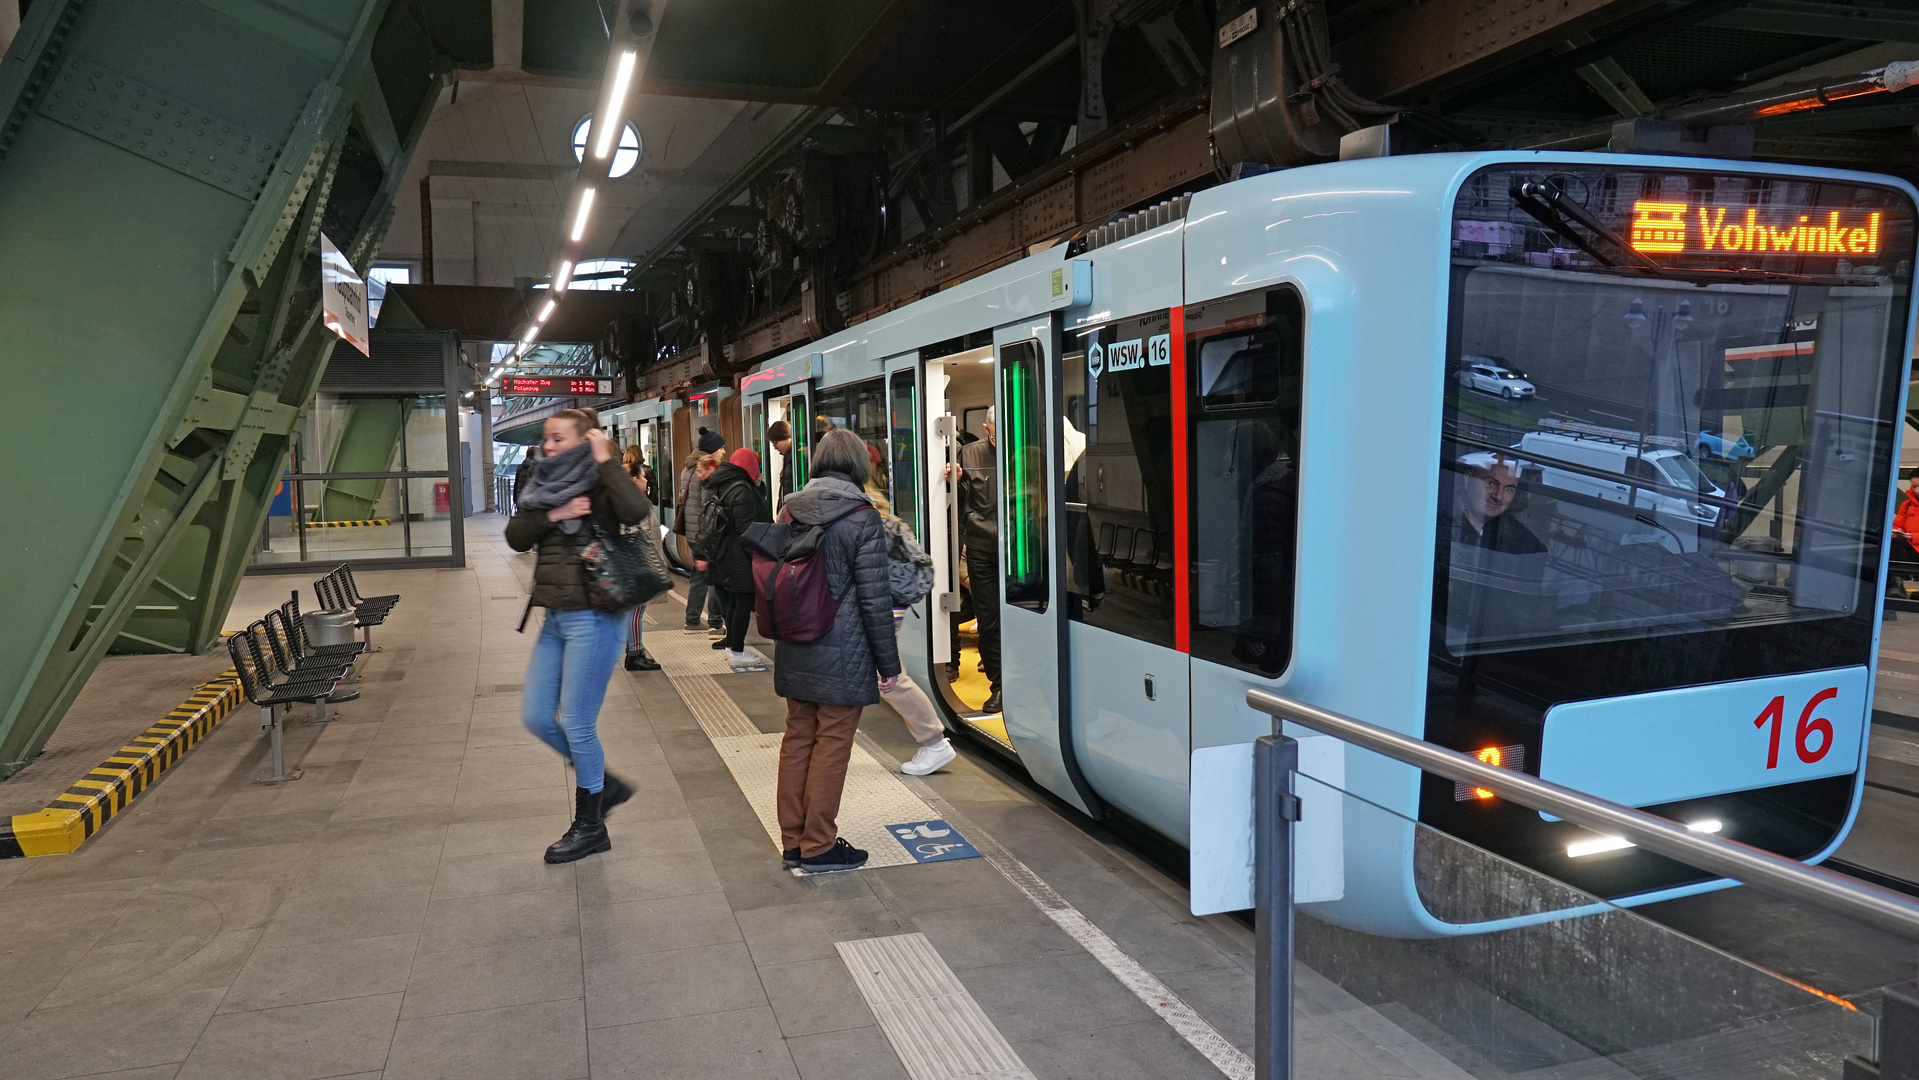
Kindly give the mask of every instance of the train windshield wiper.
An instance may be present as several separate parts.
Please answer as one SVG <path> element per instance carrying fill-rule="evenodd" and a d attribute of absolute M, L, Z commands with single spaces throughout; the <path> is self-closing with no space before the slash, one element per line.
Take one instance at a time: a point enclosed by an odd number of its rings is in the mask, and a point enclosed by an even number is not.
<path fill-rule="evenodd" d="M 1629 242 L 1565 193 L 1564 189 L 1549 180 L 1521 180 L 1510 189 L 1510 196 L 1523 211 L 1597 261 L 1606 272 L 1638 274 L 1688 282 L 1702 286 L 1724 281 L 1816 286 L 1873 286 L 1881 283 L 1876 277 L 1837 275 L 1806 275 L 1754 269 L 1673 268 L 1660 263 L 1631 246 Z M 1627 258 L 1623 263 L 1600 250 L 1594 239 L 1605 241 Z M 1591 240 L 1573 227 L 1575 223 L 1592 234 Z"/>

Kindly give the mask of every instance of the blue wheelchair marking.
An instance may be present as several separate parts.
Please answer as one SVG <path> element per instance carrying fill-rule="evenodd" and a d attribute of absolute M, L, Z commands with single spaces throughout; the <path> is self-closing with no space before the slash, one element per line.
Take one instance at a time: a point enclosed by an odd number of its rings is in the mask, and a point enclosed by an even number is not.
<path fill-rule="evenodd" d="M 904 823 L 887 826 L 888 830 L 917 862 L 921 863 L 978 857 L 980 853 L 955 830 L 943 820 Z"/>

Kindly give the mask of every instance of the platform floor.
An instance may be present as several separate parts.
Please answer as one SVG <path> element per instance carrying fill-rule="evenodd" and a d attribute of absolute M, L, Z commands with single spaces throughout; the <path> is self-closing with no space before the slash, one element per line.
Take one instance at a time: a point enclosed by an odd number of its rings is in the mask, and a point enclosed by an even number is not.
<path fill-rule="evenodd" d="M 906 811 L 948 821 L 984 856 L 919 864 L 895 851 L 861 872 L 806 878 L 782 869 L 765 823 L 765 758 L 784 717 L 769 674 L 726 674 L 702 637 L 684 634 L 677 600 L 652 609 L 648 639 L 668 671 L 615 675 L 601 719 L 610 765 L 639 790 L 611 819 L 614 851 L 567 866 L 545 866 L 539 853 L 567 824 L 571 778 L 519 725 L 519 688 L 531 636 L 515 633 L 533 567 L 499 539 L 500 517 L 469 519 L 469 568 L 366 573 L 364 590 L 405 596 L 367 665 L 361 696 L 325 725 L 292 724 L 288 757 L 306 773 L 292 785 L 260 786 L 265 747 L 252 709 L 242 708 L 77 854 L 0 863 L 0 1080 L 274 1078 L 904 1078 L 985 1075 L 1042 1079 L 1251 1077 L 1251 934 L 1231 919 L 1190 917 L 1181 886 L 969 749 L 951 768 L 920 782 L 890 771 L 913 748 L 896 716 L 881 705 L 862 721 L 864 768 L 848 798 L 882 828 Z M 1389 1001 L 1372 1008 L 1304 968 L 1297 979 L 1297 1076 L 1366 1080 L 1495 1076 L 1443 1040 L 1421 1043 L 1419 1017 Z M 283 599 L 299 578 L 249 577 L 233 609 L 236 625 Z M 1919 739 L 1895 732 L 1874 744 L 1874 767 L 1919 766 Z M 1533 1071 L 1532 1076 L 1625 1076 L 1625 1071 L 1589 1056 Z M 157 694 L 158 676 L 123 665 L 99 676 Z M 1909 846 L 1882 839 L 1884 861 L 1904 867 Z"/>
<path fill-rule="evenodd" d="M 1216 1031 L 1228 1062 L 1250 1051 L 1250 937 L 1233 922 L 1191 918 L 1177 886 L 967 756 L 925 784 L 926 796 L 967 822 L 968 840 L 1003 851 L 1155 985 L 1171 989 L 1191 1012 L 1184 1036 L 987 858 L 886 866 L 849 874 L 798 878 L 783 868 L 750 800 L 668 675 L 617 674 L 601 720 L 611 766 L 639 789 L 611 820 L 614 851 L 568 866 L 546 867 L 539 854 L 566 827 L 570 781 L 559 761 L 520 728 L 518 692 L 530 636 L 515 634 L 532 565 L 499 541 L 498 518 L 471 518 L 469 569 L 365 574 L 362 589 L 405 596 L 367 667 L 362 696 L 326 725 L 291 724 L 288 757 L 307 771 L 298 783 L 259 786 L 264 744 L 252 709 L 241 709 L 77 854 L 0 863 L 0 1077 L 13 1080 L 112 1075 L 136 1078 L 504 1077 L 896 1078 L 910 1075 L 836 945 L 903 951 L 920 939 L 972 1000 L 1027 1074 L 1040 1078 L 1220 1076 L 1185 1035 Z M 778 731 L 780 714 L 767 675 L 707 675 L 757 731 Z M 1311 1045 L 1340 1076 L 1462 1075 L 1377 1069 L 1329 1028 Z M 882 706 L 862 724 L 876 762 L 912 753 L 902 724 Z M 247 578 L 234 617 L 279 602 L 295 580 Z M 678 606 L 657 606 L 648 636 L 661 646 L 684 636 Z"/>

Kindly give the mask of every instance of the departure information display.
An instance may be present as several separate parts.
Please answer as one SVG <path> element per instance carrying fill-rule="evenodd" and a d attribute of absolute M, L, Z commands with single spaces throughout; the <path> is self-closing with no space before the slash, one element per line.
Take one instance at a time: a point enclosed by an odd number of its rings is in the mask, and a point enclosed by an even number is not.
<path fill-rule="evenodd" d="M 1765 253 L 1843 256 L 1872 256 L 1880 252 L 1882 212 L 1832 209 L 1796 214 L 1797 207 L 1735 210 L 1724 206 L 1694 206 L 1686 202 L 1641 199 L 1634 202 L 1630 238 L 1633 249 L 1649 253 Z"/>
<path fill-rule="evenodd" d="M 611 396 L 614 392 L 612 378 L 560 376 L 556 377 L 507 377 L 502 379 L 498 392 L 502 396 L 560 397 L 565 396 Z"/>

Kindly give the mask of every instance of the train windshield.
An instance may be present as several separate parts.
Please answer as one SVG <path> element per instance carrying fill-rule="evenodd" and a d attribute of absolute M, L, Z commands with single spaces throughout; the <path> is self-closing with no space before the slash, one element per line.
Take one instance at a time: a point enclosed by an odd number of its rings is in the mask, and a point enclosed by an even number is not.
<path fill-rule="evenodd" d="M 1594 168 L 1551 173 L 1502 165 L 1473 176 L 1456 202 L 1438 536 L 1445 649 L 1453 656 L 1848 616 L 1873 601 L 1894 450 L 1913 247 L 1913 210 L 1903 195 L 1885 188 L 1786 177 Z"/>

